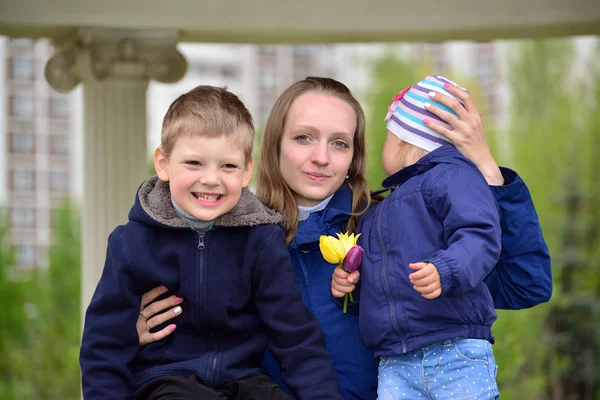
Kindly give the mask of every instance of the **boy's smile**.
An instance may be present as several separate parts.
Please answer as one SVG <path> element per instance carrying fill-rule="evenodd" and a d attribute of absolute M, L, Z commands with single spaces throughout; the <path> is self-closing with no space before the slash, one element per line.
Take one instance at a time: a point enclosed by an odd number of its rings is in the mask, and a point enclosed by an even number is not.
<path fill-rule="evenodd" d="M 155 165 L 159 178 L 164 181 L 168 181 L 172 197 L 176 204 L 189 214 L 202 221 L 210 221 L 230 211 L 237 203 L 241 196 L 242 189 L 248 185 L 252 171 L 252 160 L 245 160 L 243 151 L 229 135 L 214 137 L 196 135 L 181 138 L 177 140 L 170 155 L 166 158 L 160 147 L 155 151 Z M 234 131 L 231 136 L 237 135 Z"/>
<path fill-rule="evenodd" d="M 197 202 L 202 205 L 209 206 L 213 206 L 219 204 L 219 203 L 224 197 L 224 196 L 220 194 L 208 193 L 204 193 L 192 192 L 193 196 L 196 197 Z"/>

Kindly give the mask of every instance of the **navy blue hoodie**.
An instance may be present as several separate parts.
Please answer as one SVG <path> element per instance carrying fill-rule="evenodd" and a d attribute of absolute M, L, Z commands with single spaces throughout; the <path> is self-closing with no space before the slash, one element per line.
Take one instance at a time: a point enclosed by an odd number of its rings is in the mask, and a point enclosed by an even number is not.
<path fill-rule="evenodd" d="M 154 378 L 167 375 L 198 375 L 207 385 L 214 386 L 262 373 L 260 364 L 267 347 L 279 362 L 284 380 L 300 399 L 339 399 L 339 384 L 318 323 L 302 303 L 302 297 L 295 280 L 282 229 L 277 225 L 282 218 L 267 208 L 247 190 L 243 191 L 240 201 L 229 213 L 218 218 L 212 230 L 205 234 L 198 234 L 183 223 L 172 206 L 168 185 L 154 177 L 143 183 L 139 190 L 127 224 L 116 228 L 109 237 L 106 262 L 102 276 L 86 313 L 80 356 L 84 399 L 129 399 L 138 388 Z M 142 293 L 163 284 L 170 292 L 186 299 L 186 311 L 177 320 L 177 330 L 167 338 L 139 348 L 136 326 Z"/>
<path fill-rule="evenodd" d="M 452 145 L 446 145 L 425 156 L 415 164 L 405 168 L 388 178 L 385 184 L 398 186 L 393 193 L 367 212 L 359 228 L 365 255 L 362 265 L 362 286 L 360 290 L 360 330 L 364 343 L 375 352 L 376 356 L 397 356 L 456 336 L 488 340 L 493 343 L 491 327 L 496 318 L 492 296 L 483 280 L 492 270 L 499 259 L 501 248 L 501 234 L 499 209 L 491 190 L 474 164 L 463 156 Z M 439 272 L 442 288 L 442 295 L 434 299 L 426 299 L 414 289 L 408 277 L 414 271 L 409 268 L 409 263 L 432 262 Z"/>

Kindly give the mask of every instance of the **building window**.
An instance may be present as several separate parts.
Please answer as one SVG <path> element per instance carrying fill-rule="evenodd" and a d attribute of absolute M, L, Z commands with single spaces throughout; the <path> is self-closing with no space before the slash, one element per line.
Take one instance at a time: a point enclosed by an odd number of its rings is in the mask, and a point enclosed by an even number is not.
<path fill-rule="evenodd" d="M 277 46 L 273 45 L 263 45 L 259 46 L 259 53 L 262 55 L 276 55 L 277 51 Z"/>
<path fill-rule="evenodd" d="M 496 68 L 494 47 L 486 44 L 478 46 L 476 58 L 477 68 L 477 76 L 481 84 L 486 84 L 495 80 L 496 74 Z"/>
<path fill-rule="evenodd" d="M 63 192 L 68 191 L 69 187 L 69 179 L 67 171 L 50 171 L 50 190 L 52 191 Z"/>
<path fill-rule="evenodd" d="M 16 170 L 18 171 L 12 171 L 12 186 L 14 190 L 35 190 L 35 172 L 28 170 L 20 170 L 22 171 Z"/>
<path fill-rule="evenodd" d="M 30 133 L 24 132 L 15 132 L 10 135 L 10 151 L 14 153 L 33 153 L 34 149 L 34 135 Z"/>
<path fill-rule="evenodd" d="M 16 207 L 11 210 L 11 225 L 14 227 L 31 227 L 35 226 L 35 208 Z"/>
<path fill-rule="evenodd" d="M 236 75 L 236 69 L 232 66 L 222 66 L 224 67 L 220 68 L 220 72 L 223 78 L 230 79 L 235 77 Z"/>
<path fill-rule="evenodd" d="M 68 102 L 66 98 L 54 97 L 55 98 L 50 98 L 49 103 L 49 116 L 52 118 L 67 118 L 69 113 L 68 106 Z"/>
<path fill-rule="evenodd" d="M 293 50 L 295 56 L 304 57 L 309 56 L 311 53 L 311 46 L 307 45 L 295 45 Z"/>
<path fill-rule="evenodd" d="M 15 95 L 11 97 L 11 115 L 19 117 L 32 117 L 34 114 L 34 104 L 33 97 L 29 95 Z"/>
<path fill-rule="evenodd" d="M 50 135 L 50 154 L 67 154 L 69 151 L 69 140 L 67 136 L 63 135 Z"/>
<path fill-rule="evenodd" d="M 276 85 L 276 79 L 274 70 L 271 68 L 265 68 L 261 71 L 260 82 L 261 86 L 263 89 L 270 90 L 274 89 Z"/>
<path fill-rule="evenodd" d="M 12 79 L 17 80 L 33 80 L 34 76 L 33 72 L 33 60 L 29 58 L 24 58 L 20 57 L 18 58 L 14 58 L 10 60 L 10 75 Z"/>
<path fill-rule="evenodd" d="M 14 248 L 15 257 L 15 261 L 16 265 L 21 266 L 33 266 L 35 263 L 36 254 L 35 253 L 35 247 L 26 245 L 15 245 Z"/>
<path fill-rule="evenodd" d="M 14 46 L 17 46 L 27 48 L 33 48 L 34 42 L 34 40 L 29 38 L 11 38 L 10 40 L 10 44 Z"/>

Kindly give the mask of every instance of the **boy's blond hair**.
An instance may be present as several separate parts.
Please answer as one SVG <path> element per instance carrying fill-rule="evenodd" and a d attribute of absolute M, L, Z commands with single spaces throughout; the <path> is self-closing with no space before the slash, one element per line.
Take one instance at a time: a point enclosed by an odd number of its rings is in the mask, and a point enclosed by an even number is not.
<path fill-rule="evenodd" d="M 223 88 L 206 85 L 201 85 L 178 97 L 170 106 L 163 120 L 160 146 L 165 157 L 169 158 L 177 140 L 183 137 L 198 136 L 216 137 L 225 136 L 232 139 L 243 151 L 246 162 L 251 161 L 255 131 L 251 114 L 241 100 L 234 94 Z"/>

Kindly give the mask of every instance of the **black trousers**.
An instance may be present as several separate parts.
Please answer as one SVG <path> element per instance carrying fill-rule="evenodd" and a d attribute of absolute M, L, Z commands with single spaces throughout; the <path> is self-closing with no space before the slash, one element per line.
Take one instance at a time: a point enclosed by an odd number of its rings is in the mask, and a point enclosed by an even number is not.
<path fill-rule="evenodd" d="M 231 382 L 215 388 L 205 385 L 197 374 L 188 377 L 180 376 L 166 376 L 157 378 L 144 385 L 138 392 L 135 397 L 136 400 L 292 400 L 278 385 L 273 382 L 265 375 L 259 375 Z"/>

